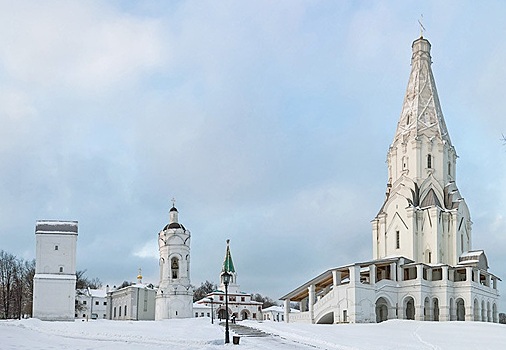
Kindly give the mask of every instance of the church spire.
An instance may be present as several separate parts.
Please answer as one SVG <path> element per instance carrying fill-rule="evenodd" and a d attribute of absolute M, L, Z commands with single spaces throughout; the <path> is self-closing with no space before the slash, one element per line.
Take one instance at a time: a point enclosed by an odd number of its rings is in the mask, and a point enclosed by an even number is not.
<path fill-rule="evenodd" d="M 231 273 L 235 273 L 235 270 L 231 255 L 230 250 L 230 241 L 231 240 L 227 239 L 227 244 L 226 253 L 223 265 L 222 272 L 222 273 L 226 272 Z"/>
<path fill-rule="evenodd" d="M 434 137 L 438 137 L 445 143 L 451 146 L 450 138 L 446 126 L 440 104 L 435 82 L 431 68 L 431 57 L 430 53 L 431 45 L 427 39 L 421 37 L 413 42 L 412 47 L 411 71 L 405 96 L 401 114 L 394 140 L 404 142 L 415 139 L 423 135 L 429 138 Z"/>

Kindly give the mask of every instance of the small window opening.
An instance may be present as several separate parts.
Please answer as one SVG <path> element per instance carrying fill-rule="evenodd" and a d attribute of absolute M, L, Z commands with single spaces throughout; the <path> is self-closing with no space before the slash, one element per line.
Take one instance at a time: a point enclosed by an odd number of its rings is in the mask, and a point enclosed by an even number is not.
<path fill-rule="evenodd" d="M 59 272 L 62 273 L 63 272 L 63 268 L 61 265 L 59 268 Z"/>
<path fill-rule="evenodd" d="M 179 264 L 178 259 L 174 257 L 174 258 L 171 259 L 171 272 L 173 280 L 178 278 Z"/>
<path fill-rule="evenodd" d="M 55 251 L 59 250 L 59 246 L 57 245 L 55 245 L 54 249 Z"/>
<path fill-rule="evenodd" d="M 396 231 L 396 249 L 400 249 L 400 232 L 398 231 Z"/>
<path fill-rule="evenodd" d="M 432 156 L 429 154 L 427 157 L 427 168 L 430 168 L 428 169 L 432 168 Z"/>

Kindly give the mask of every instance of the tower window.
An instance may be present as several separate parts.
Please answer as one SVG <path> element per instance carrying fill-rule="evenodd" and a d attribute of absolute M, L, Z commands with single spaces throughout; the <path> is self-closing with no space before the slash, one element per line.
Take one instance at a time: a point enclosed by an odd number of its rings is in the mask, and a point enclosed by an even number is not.
<path fill-rule="evenodd" d="M 396 249 L 400 249 L 400 232 L 398 231 L 396 231 Z"/>
<path fill-rule="evenodd" d="M 63 273 L 63 266 L 60 266 L 59 268 L 59 272 L 62 273 Z"/>
<path fill-rule="evenodd" d="M 57 245 L 55 245 L 54 249 L 55 251 L 59 250 L 59 246 Z"/>
<path fill-rule="evenodd" d="M 452 163 L 448 162 L 448 175 L 451 175 L 451 164 Z"/>
<path fill-rule="evenodd" d="M 432 157 L 429 153 L 429 155 L 427 155 L 427 168 L 430 168 L 428 169 L 432 168 Z"/>
<path fill-rule="evenodd" d="M 171 273 L 172 279 L 177 279 L 178 277 L 179 266 L 179 262 L 177 258 L 175 257 L 171 259 Z"/>

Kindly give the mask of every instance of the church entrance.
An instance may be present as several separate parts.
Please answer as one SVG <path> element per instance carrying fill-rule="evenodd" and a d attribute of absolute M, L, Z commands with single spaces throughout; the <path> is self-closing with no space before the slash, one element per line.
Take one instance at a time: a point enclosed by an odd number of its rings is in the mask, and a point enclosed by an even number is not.
<path fill-rule="evenodd" d="M 249 315 L 249 311 L 247 310 L 242 310 L 240 314 L 241 316 L 241 320 L 247 320 L 249 318 L 248 313 Z"/>
<path fill-rule="evenodd" d="M 405 301 L 405 318 L 410 320 L 414 320 L 415 318 L 415 311 L 414 300 L 412 297 L 408 297 Z"/>
<path fill-rule="evenodd" d="M 456 300 L 457 321 L 465 321 L 465 304 L 463 299 L 460 298 Z"/>
<path fill-rule="evenodd" d="M 387 320 L 388 318 L 388 304 L 386 300 L 382 297 L 380 297 L 376 302 L 376 322 L 379 323 Z"/>

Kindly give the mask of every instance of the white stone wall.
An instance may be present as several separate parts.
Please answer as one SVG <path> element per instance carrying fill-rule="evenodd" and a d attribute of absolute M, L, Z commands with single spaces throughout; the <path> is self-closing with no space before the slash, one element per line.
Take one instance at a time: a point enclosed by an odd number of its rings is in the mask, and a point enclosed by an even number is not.
<path fill-rule="evenodd" d="M 74 312 L 75 304 L 75 287 L 76 277 L 71 275 L 36 274 L 34 277 L 33 306 L 33 317 L 43 320 L 56 321 L 73 321 L 75 316 Z"/>

